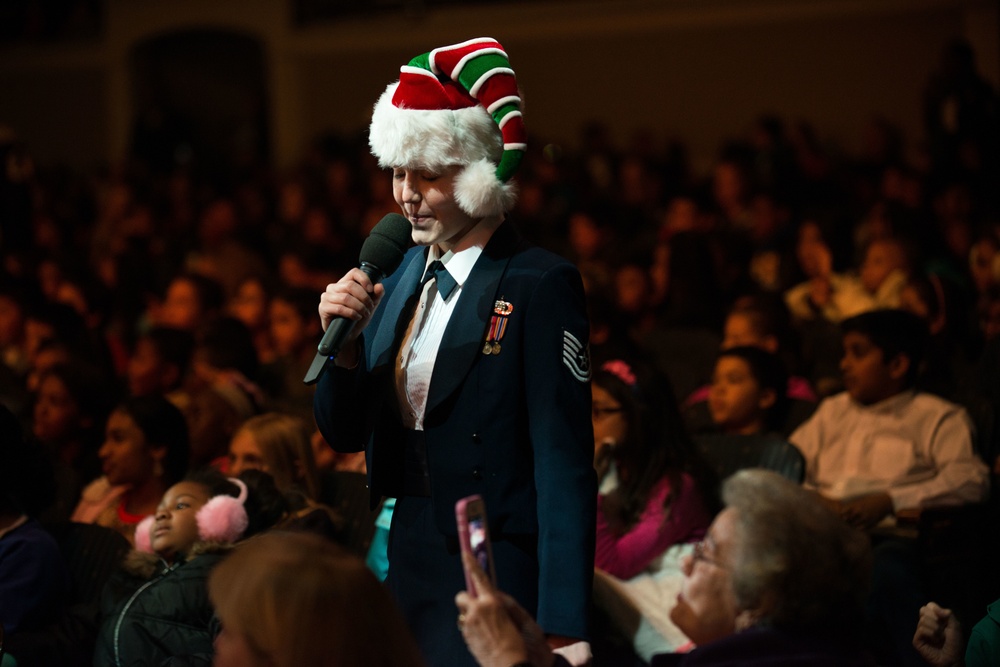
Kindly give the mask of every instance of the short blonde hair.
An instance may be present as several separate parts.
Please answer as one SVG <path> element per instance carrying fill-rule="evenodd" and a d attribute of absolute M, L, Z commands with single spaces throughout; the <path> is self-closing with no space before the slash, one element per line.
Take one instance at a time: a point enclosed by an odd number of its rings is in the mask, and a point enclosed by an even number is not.
<path fill-rule="evenodd" d="M 374 667 L 418 667 L 423 665 L 416 643 L 388 592 L 361 560 L 333 543 L 315 534 L 274 531 L 247 540 L 212 571 L 208 583 L 209 595 L 226 632 L 238 633 L 254 653 L 266 658 L 276 667 L 367 665 Z"/>
<path fill-rule="evenodd" d="M 234 436 L 242 432 L 248 433 L 258 445 L 268 473 L 274 478 L 277 488 L 283 492 L 296 488 L 312 500 L 318 499 L 320 491 L 320 483 L 311 444 L 311 435 L 304 421 L 298 417 L 288 414 L 276 412 L 270 412 L 252 417 L 241 425 Z"/>

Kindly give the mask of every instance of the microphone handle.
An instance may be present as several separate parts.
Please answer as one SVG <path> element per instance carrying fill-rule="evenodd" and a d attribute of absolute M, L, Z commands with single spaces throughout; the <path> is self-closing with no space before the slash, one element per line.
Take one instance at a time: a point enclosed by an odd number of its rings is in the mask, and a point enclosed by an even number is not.
<path fill-rule="evenodd" d="M 354 320 L 336 316 L 329 324 L 318 346 L 319 355 L 330 358 L 335 357 L 354 325 Z M 362 262 L 359 268 L 364 273 L 375 283 L 380 282 L 385 277 L 379 268 L 366 262 Z"/>

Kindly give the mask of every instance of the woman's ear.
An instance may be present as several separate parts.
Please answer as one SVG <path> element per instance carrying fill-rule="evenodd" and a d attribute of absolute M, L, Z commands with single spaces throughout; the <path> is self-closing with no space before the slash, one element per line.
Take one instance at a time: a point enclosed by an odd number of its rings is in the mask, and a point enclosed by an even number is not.
<path fill-rule="evenodd" d="M 910 367 L 911 360 L 908 355 L 901 353 L 893 357 L 888 364 L 889 376 L 895 380 L 900 380 L 905 377 Z"/>
<path fill-rule="evenodd" d="M 774 406 L 777 400 L 777 395 L 774 389 L 767 389 L 762 392 L 758 401 L 758 405 L 760 409 L 765 411 L 768 410 Z"/>
<path fill-rule="evenodd" d="M 154 466 L 154 477 L 162 477 L 164 474 L 163 462 L 167 454 L 168 449 L 166 445 L 150 445 L 149 447 L 150 455 L 153 460 Z"/>
<path fill-rule="evenodd" d="M 737 615 L 735 621 L 735 630 L 739 632 L 759 625 L 763 619 L 767 618 L 775 606 L 775 595 L 773 591 L 768 591 L 763 593 L 761 598 L 758 603 L 754 608 L 740 611 Z"/>
<path fill-rule="evenodd" d="M 737 616 L 735 620 L 735 631 L 740 632 L 746 630 L 755 626 L 758 621 L 756 613 L 750 610 L 742 610 Z"/>

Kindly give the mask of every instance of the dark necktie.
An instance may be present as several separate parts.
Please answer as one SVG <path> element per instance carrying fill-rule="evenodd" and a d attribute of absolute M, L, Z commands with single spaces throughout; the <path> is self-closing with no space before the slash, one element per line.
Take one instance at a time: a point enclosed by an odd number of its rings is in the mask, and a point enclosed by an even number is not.
<path fill-rule="evenodd" d="M 424 284 L 429 280 L 436 279 L 439 293 L 445 301 L 448 298 L 457 285 L 456 281 L 449 273 L 440 260 L 434 260 L 428 267 L 420 284 Z"/>

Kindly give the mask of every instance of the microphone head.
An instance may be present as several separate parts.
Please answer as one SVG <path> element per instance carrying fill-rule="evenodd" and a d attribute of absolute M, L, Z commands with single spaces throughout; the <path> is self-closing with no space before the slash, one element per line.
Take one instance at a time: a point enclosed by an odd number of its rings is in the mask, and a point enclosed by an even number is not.
<path fill-rule="evenodd" d="M 384 277 L 391 275 L 399 266 L 411 242 L 411 225 L 407 218 L 397 213 L 390 213 L 385 216 L 375 225 L 367 239 L 363 243 L 360 253 L 360 263 L 370 265 L 378 269 Z"/>

